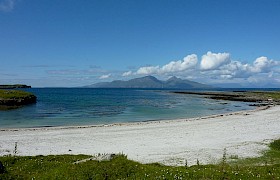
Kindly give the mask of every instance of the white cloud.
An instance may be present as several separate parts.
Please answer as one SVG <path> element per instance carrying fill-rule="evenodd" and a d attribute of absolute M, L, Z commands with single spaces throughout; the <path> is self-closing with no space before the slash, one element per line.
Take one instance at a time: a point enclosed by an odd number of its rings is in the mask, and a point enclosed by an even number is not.
<path fill-rule="evenodd" d="M 142 67 L 137 70 L 136 74 L 143 75 L 158 74 L 160 70 L 160 67 L 158 66 L 148 66 L 146 67 Z"/>
<path fill-rule="evenodd" d="M 254 61 L 252 68 L 251 66 L 250 69 L 251 71 L 256 73 L 265 72 L 269 72 L 272 67 L 276 65 L 279 65 L 279 62 L 271 60 L 270 60 L 266 57 L 263 56 L 258 58 Z"/>
<path fill-rule="evenodd" d="M 223 78 L 227 77 L 228 79 L 233 78 L 244 78 L 249 77 L 251 73 L 248 69 L 249 69 L 249 65 L 247 64 L 242 64 L 241 62 L 237 61 L 231 61 L 230 63 L 222 66 L 217 70 L 217 74 L 220 74 Z"/>
<path fill-rule="evenodd" d="M 237 84 L 241 83 L 246 86 L 246 82 L 251 85 L 250 83 L 256 83 L 261 82 L 265 84 L 265 80 L 278 86 L 277 83 L 280 78 L 280 61 L 276 61 L 263 56 L 257 58 L 251 63 L 244 63 L 241 61 L 232 60 L 229 53 L 213 53 L 209 51 L 205 54 L 198 61 L 197 54 L 192 54 L 187 56 L 181 60 L 176 61 L 172 61 L 162 66 L 157 65 L 155 66 L 148 66 L 142 67 L 135 71 L 128 71 L 122 74 L 122 76 L 152 75 L 156 75 L 159 77 L 166 78 L 174 75 L 179 77 L 184 78 L 192 77 L 192 79 L 199 82 L 203 82 L 209 84 L 217 82 L 221 84 L 224 82 L 226 83 Z M 259 84 L 254 84 L 257 86 Z"/>
<path fill-rule="evenodd" d="M 230 75 L 221 75 L 220 77 L 224 79 L 231 79 L 233 77 Z"/>
<path fill-rule="evenodd" d="M 230 54 L 228 53 L 213 53 L 209 51 L 206 55 L 203 55 L 202 58 L 200 66 L 202 70 L 211 70 L 216 69 L 221 66 L 226 64 L 230 63 Z"/>
<path fill-rule="evenodd" d="M 232 61 L 228 64 L 221 66 L 217 71 L 216 69 L 216 74 L 220 74 L 221 77 L 226 78 L 224 77 L 231 78 L 248 78 L 255 75 L 262 73 L 267 73 L 269 78 L 273 76 L 268 74 L 273 74 L 274 68 L 278 66 L 276 65 L 280 65 L 280 62 L 278 61 L 270 60 L 266 57 L 263 56 L 258 58 L 251 64 L 242 64 L 241 62 L 237 61 Z"/>
<path fill-rule="evenodd" d="M 121 75 L 124 77 L 132 75 L 134 73 L 132 71 L 128 71 L 126 72 L 125 72 Z"/>
<path fill-rule="evenodd" d="M 100 79 L 106 79 L 111 77 L 111 74 L 105 74 L 107 75 L 103 75 L 98 78 Z"/>
<path fill-rule="evenodd" d="M 16 2 L 16 0 L 0 0 L 0 11 L 7 12 L 8 12 L 13 10 Z"/>
<path fill-rule="evenodd" d="M 182 60 L 176 61 L 172 61 L 169 63 L 165 65 L 160 69 L 161 73 L 168 73 L 182 71 L 193 68 L 196 66 L 198 60 L 197 55 L 193 54 L 187 56 Z"/>
<path fill-rule="evenodd" d="M 159 66 L 148 66 L 139 68 L 136 72 L 137 73 L 127 72 L 122 75 L 131 75 L 135 74 L 138 75 L 142 75 L 161 74 L 167 74 L 176 72 L 176 73 L 190 69 L 194 68 L 197 64 L 198 60 L 197 55 L 193 54 L 186 56 L 183 60 L 173 61 L 172 61 L 165 65 L 161 67 Z"/>

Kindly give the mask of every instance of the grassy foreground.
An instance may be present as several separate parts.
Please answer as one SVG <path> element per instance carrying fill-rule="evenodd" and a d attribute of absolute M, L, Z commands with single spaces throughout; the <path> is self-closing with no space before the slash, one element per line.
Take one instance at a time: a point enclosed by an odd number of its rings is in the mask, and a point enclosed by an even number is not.
<path fill-rule="evenodd" d="M 189 167 L 187 166 L 176 167 L 164 166 L 156 163 L 152 164 L 142 164 L 127 159 L 125 155 L 118 155 L 109 161 L 89 161 L 77 164 L 72 164 L 76 161 L 90 157 L 86 155 L 74 155 L 42 156 L 25 157 L 9 156 L 0 157 L 0 160 L 4 166 L 4 171 L 0 175 L 0 179 L 115 179 L 195 179 L 280 179 L 280 139 L 270 144 L 270 150 L 264 153 L 263 157 L 253 158 L 231 162 L 224 158 L 220 164 L 214 165 L 197 165 Z"/>

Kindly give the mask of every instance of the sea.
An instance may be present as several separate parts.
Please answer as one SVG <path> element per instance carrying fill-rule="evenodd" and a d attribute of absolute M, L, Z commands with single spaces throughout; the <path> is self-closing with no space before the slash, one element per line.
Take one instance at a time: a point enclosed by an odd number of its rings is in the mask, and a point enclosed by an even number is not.
<path fill-rule="evenodd" d="M 101 125 L 109 124 L 135 122 L 178 119 L 181 118 L 191 118 L 231 112 L 245 110 L 249 110 L 254 108 L 249 103 L 245 102 L 230 101 L 209 99 L 198 95 L 176 94 L 168 90 L 140 89 L 105 89 L 83 88 L 32 88 L 24 90 L 34 93 L 37 97 L 37 103 L 17 109 L 5 111 L 0 111 L 0 128 L 26 128 L 43 127 L 74 126 Z"/>

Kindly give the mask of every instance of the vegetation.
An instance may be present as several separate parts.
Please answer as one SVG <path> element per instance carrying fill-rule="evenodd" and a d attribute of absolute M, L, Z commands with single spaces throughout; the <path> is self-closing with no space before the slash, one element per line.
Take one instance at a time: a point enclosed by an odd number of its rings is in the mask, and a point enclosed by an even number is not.
<path fill-rule="evenodd" d="M 189 167 L 187 166 L 176 167 L 164 166 L 157 163 L 149 164 L 142 164 L 127 159 L 126 155 L 118 155 L 109 161 L 91 161 L 75 164 L 74 162 L 91 157 L 84 155 L 75 155 L 41 156 L 29 157 L 8 156 L 0 157 L 0 161 L 4 164 L 5 171 L 0 175 L 0 179 L 280 179 L 280 139 L 275 141 L 270 145 L 271 149 L 264 153 L 263 157 L 240 160 L 237 159 L 234 163 L 228 162 L 225 156 L 220 164 L 214 165 L 197 165 Z M 267 161 L 264 159 L 274 159 L 271 161 Z"/>
<path fill-rule="evenodd" d="M 269 151 L 265 151 L 261 157 L 255 158 L 239 159 L 236 161 L 233 159 L 229 160 L 229 164 L 233 165 L 252 166 L 250 167 L 259 166 L 266 166 L 268 167 L 272 165 L 276 165 L 279 169 L 278 169 L 280 172 L 280 139 L 274 141 L 269 145 L 270 149 Z"/>
<path fill-rule="evenodd" d="M 22 106 L 23 105 L 32 104 L 30 103 L 35 103 L 37 98 L 36 97 L 36 96 L 31 93 L 18 90 L 0 90 L 0 110 L 4 110 L 17 108 Z"/>
<path fill-rule="evenodd" d="M 0 99 L 19 99 L 31 96 L 32 95 L 34 94 L 28 92 L 17 90 L 0 90 Z"/>
<path fill-rule="evenodd" d="M 266 99 L 271 99 L 280 101 L 280 91 L 254 91 L 250 92 L 247 92 L 247 94 L 252 95 L 258 96 L 259 98 Z"/>
<path fill-rule="evenodd" d="M 270 144 L 270 148 L 272 149 L 280 152 L 280 139 L 274 141 Z M 280 158 L 280 156 L 277 157 Z"/>
<path fill-rule="evenodd" d="M 21 84 L 16 84 L 14 85 L 0 85 L 0 89 L 7 89 L 22 88 L 31 88 L 31 86 L 29 86 Z"/>
<path fill-rule="evenodd" d="M 223 91 L 221 92 L 217 91 L 203 92 L 197 92 L 181 91 L 177 91 L 173 93 L 186 94 L 192 94 L 205 96 L 207 98 L 222 100 L 238 101 L 249 102 L 254 102 L 259 103 L 254 105 L 263 105 L 280 104 L 280 91 L 241 91 L 227 92 Z"/>

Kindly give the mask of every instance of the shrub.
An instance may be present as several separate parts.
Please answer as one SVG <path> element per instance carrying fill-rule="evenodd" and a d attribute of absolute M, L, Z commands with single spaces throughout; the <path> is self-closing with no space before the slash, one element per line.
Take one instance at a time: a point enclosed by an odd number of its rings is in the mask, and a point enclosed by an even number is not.
<path fill-rule="evenodd" d="M 270 145 L 270 147 L 274 150 L 280 151 L 280 139 L 273 141 Z"/>

